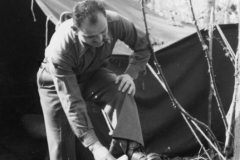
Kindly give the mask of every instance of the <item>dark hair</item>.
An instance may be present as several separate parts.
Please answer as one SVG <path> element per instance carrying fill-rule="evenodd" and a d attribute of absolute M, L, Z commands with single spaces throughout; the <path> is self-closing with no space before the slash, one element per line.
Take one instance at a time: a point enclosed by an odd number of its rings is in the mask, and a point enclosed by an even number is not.
<path fill-rule="evenodd" d="M 74 6 L 72 16 L 73 14 L 73 22 L 75 27 L 80 28 L 82 22 L 86 19 L 88 19 L 90 24 L 96 24 L 96 23 L 98 20 L 97 13 L 102 13 L 105 17 L 106 15 L 106 13 L 103 1 L 95 0 L 84 0 L 80 2 L 79 2 Z"/>

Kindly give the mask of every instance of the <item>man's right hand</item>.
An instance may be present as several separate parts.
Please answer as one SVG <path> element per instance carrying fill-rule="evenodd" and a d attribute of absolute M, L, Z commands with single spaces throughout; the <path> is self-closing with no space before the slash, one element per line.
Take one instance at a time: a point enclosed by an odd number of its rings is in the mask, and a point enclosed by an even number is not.
<path fill-rule="evenodd" d="M 89 146 L 89 150 L 93 153 L 94 157 L 95 160 L 116 160 L 104 146 L 98 141 Z"/>

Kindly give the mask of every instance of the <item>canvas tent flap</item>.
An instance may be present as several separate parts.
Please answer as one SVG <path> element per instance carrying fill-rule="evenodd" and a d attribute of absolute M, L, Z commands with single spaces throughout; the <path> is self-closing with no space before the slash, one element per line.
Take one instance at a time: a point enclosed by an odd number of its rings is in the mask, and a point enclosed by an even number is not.
<path fill-rule="evenodd" d="M 50 16 L 51 21 L 56 25 L 61 14 L 62 13 L 65 11 L 67 11 L 71 12 L 72 7 L 74 6 L 75 2 L 71 1 L 63 1 L 65 0 L 59 1 L 54 1 L 48 0 L 50 1 L 40 0 L 36 0 L 37 3 L 41 9 L 42 9 L 46 16 Z"/>
<path fill-rule="evenodd" d="M 170 41 L 182 38 L 194 32 L 196 28 L 187 26 L 177 27 L 172 25 L 165 19 L 160 18 L 157 14 L 150 10 L 149 11 L 146 7 L 147 16 L 147 20 L 150 33 L 153 37 L 157 37 L 161 40 L 168 41 Z M 144 30 L 144 23 L 143 23 L 141 7 L 139 3 L 135 1 L 131 0 L 105 0 L 106 8 L 106 9 L 115 11 L 133 21 L 135 25 Z M 71 11 L 74 5 L 77 1 L 82 1 L 80 0 L 74 0 L 76 1 L 70 0 L 36 0 L 37 4 L 38 4 L 45 14 L 47 16 L 51 16 L 51 19 L 54 24 L 56 24 L 62 12 L 69 11 Z"/>

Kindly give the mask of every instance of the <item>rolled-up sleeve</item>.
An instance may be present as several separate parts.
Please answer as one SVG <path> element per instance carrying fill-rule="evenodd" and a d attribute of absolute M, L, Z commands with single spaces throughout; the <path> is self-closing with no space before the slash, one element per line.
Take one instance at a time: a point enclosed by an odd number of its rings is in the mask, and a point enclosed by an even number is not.
<path fill-rule="evenodd" d="M 81 94 L 81 92 L 78 85 L 76 77 L 70 66 L 64 61 L 60 58 L 53 57 L 49 57 L 48 68 L 52 76 L 55 86 L 57 92 L 65 113 L 68 120 L 73 131 L 78 138 L 82 142 L 85 147 L 87 147 L 92 144 L 98 140 L 92 126 L 91 121 L 87 113 L 86 104 Z"/>
<path fill-rule="evenodd" d="M 129 60 L 129 64 L 125 72 L 126 73 L 133 77 L 135 80 L 138 76 L 139 72 L 144 71 L 147 63 L 151 55 L 150 52 L 148 44 L 146 35 L 143 31 L 138 28 L 130 21 L 126 18 L 120 15 L 119 16 L 119 27 L 118 32 L 120 38 L 119 39 L 124 42 L 134 51 L 130 56 Z"/>

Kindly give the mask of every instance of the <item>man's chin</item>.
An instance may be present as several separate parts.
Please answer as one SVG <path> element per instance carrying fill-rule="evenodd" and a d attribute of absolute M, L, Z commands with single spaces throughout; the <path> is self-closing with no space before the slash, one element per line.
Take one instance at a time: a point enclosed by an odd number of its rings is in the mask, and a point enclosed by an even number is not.
<path fill-rule="evenodd" d="M 93 43 L 95 44 L 91 44 L 91 46 L 95 47 L 99 47 L 103 45 L 103 43 Z"/>

